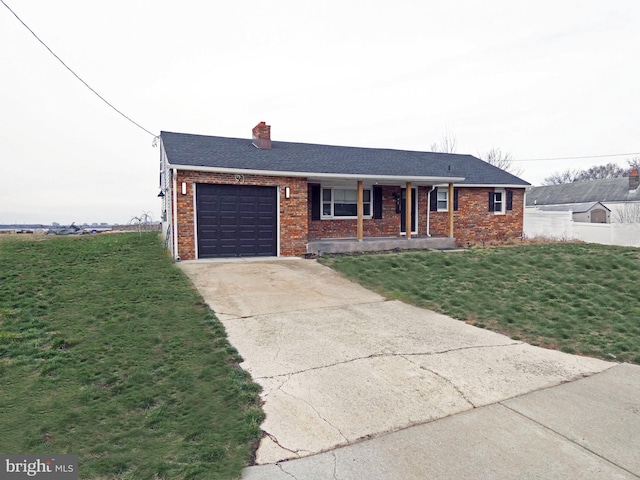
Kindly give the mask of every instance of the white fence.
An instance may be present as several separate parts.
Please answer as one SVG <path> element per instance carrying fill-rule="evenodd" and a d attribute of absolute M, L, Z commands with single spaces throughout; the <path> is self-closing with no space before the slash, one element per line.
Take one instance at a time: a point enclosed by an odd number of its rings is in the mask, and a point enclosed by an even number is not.
<path fill-rule="evenodd" d="M 529 238 L 542 237 L 566 240 L 578 240 L 586 242 L 613 245 L 640 247 L 640 224 L 622 224 L 618 223 L 606 224 L 597 224 L 578 222 L 573 222 L 571 212 L 558 212 L 544 211 L 526 208 L 524 216 L 524 235 Z"/>

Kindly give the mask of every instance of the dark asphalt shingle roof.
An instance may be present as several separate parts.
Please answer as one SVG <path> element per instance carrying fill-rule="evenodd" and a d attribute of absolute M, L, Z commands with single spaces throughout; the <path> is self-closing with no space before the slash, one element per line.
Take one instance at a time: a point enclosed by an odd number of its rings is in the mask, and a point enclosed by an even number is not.
<path fill-rule="evenodd" d="M 529 186 L 526 181 L 470 155 L 337 146 L 272 141 L 272 149 L 257 149 L 249 139 L 230 138 L 167 132 L 161 132 L 162 142 L 170 164 L 177 166 L 224 168 L 279 172 L 298 172 L 302 174 L 332 174 L 419 177 L 464 177 L 462 184 Z"/>
<path fill-rule="evenodd" d="M 541 205 L 550 205 L 574 203 L 601 202 L 615 202 L 640 201 L 640 189 L 629 191 L 629 177 L 615 178 L 565 184 L 536 187 L 531 188 L 527 191 L 526 200 L 526 206 Z"/>

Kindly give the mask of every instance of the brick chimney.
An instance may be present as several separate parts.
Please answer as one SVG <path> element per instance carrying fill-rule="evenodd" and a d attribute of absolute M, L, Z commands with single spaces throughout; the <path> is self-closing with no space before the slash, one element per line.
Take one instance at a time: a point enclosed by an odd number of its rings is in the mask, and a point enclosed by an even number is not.
<path fill-rule="evenodd" d="M 637 168 L 633 168 L 630 172 L 629 177 L 629 189 L 630 191 L 638 189 L 640 185 L 640 177 Z"/>
<path fill-rule="evenodd" d="M 254 146 L 260 149 L 271 149 L 271 144 L 270 129 L 271 127 L 264 122 L 261 122 L 253 128 L 252 133 L 252 142 Z"/>

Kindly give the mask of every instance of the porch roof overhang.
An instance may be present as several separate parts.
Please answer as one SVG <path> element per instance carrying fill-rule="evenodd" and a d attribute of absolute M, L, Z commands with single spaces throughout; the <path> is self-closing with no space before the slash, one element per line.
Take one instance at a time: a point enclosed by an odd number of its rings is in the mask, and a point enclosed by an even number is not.
<path fill-rule="evenodd" d="M 169 164 L 168 168 L 180 170 L 245 175 L 258 175 L 282 177 L 306 177 L 310 183 L 326 181 L 340 182 L 341 181 L 356 181 L 360 180 L 372 184 L 378 184 L 399 185 L 410 181 L 414 186 L 423 185 L 434 185 L 454 183 L 459 183 L 464 181 L 465 177 L 418 176 L 386 175 L 356 174 L 310 172 L 294 171 L 258 170 L 200 166 Z"/>

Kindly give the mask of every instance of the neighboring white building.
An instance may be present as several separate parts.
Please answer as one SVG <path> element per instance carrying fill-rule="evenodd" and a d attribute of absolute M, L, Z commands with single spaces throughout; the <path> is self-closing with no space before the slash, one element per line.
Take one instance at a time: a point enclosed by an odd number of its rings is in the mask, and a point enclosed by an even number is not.
<path fill-rule="evenodd" d="M 577 222 L 596 223 L 611 223 L 611 210 L 600 202 L 591 202 L 587 203 L 580 203 L 556 205 L 543 205 L 527 206 L 525 210 L 534 209 L 540 211 L 567 212 L 571 212 L 573 221 Z"/>

